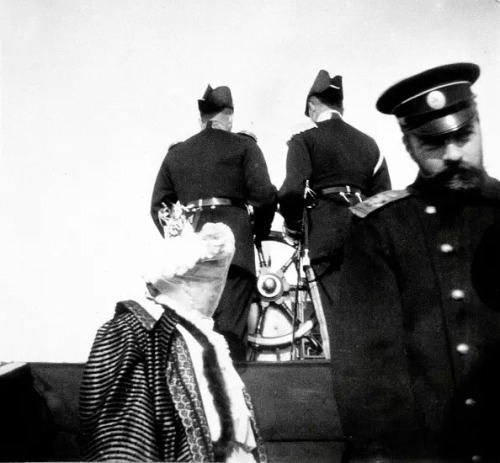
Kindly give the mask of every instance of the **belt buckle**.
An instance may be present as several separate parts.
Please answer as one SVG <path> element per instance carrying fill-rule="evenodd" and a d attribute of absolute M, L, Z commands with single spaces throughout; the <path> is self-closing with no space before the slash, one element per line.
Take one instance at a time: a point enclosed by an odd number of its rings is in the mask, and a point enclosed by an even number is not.
<path fill-rule="evenodd" d="M 190 202 L 187 207 L 192 210 L 195 211 L 199 210 L 202 208 L 203 204 L 203 200 L 202 199 L 198 199 Z"/>
<path fill-rule="evenodd" d="M 210 199 L 209 202 L 210 209 L 215 209 L 219 204 L 220 206 L 218 199 L 214 197 Z"/>

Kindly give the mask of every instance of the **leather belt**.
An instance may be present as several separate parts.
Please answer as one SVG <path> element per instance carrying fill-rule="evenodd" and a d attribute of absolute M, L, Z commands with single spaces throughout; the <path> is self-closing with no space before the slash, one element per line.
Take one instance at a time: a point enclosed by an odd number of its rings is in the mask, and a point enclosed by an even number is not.
<path fill-rule="evenodd" d="M 361 190 L 345 185 L 347 186 L 330 187 L 324 188 L 320 190 L 320 194 L 325 195 L 336 193 L 351 194 L 358 195 L 362 193 Z"/>
<path fill-rule="evenodd" d="M 242 200 L 225 198 L 215 197 L 210 198 L 200 199 L 193 201 L 191 201 L 186 204 L 186 207 L 201 208 L 207 207 L 214 208 L 221 206 L 234 206 L 246 209 L 246 203 Z"/>

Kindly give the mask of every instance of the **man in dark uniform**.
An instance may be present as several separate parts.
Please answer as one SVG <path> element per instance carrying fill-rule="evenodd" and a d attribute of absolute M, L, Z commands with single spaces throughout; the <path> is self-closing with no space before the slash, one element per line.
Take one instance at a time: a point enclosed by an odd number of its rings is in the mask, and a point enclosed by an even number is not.
<path fill-rule="evenodd" d="M 229 226 L 235 235 L 236 250 L 229 272 L 226 285 L 214 317 L 215 324 L 214 329 L 225 336 L 234 360 L 244 360 L 246 355 L 244 340 L 248 314 L 255 285 L 254 233 L 257 240 L 264 238 L 269 232 L 276 208 L 277 200 L 277 189 L 271 182 L 263 153 L 253 138 L 231 132 L 234 107 L 230 89 L 225 86 L 213 88 L 209 85 L 202 99 L 198 101 L 202 128 L 201 132 L 170 148 L 159 170 L 152 196 L 151 213 L 156 226 L 162 232 L 157 213 L 165 203 L 178 201 L 195 212 L 194 218 L 197 231 L 207 222 L 222 222 Z M 253 206 L 253 231 L 247 206 Z"/>
<path fill-rule="evenodd" d="M 457 63 L 434 68 L 399 82 L 382 94 L 377 103 L 378 111 L 397 116 L 407 151 L 420 168 L 416 181 L 405 190 L 382 193 L 352 208 L 357 218 L 346 244 L 340 289 L 340 305 L 334 314 L 332 341 L 335 394 L 345 435 L 351 442 L 352 460 L 386 461 L 473 462 L 500 461 L 500 314 L 482 303 L 471 283 L 471 264 L 480 239 L 485 229 L 500 218 L 500 182 L 488 176 L 483 167 L 481 132 L 475 98 L 470 87 L 479 76 L 479 67 L 469 63 Z"/>
<path fill-rule="evenodd" d="M 342 257 L 343 246 L 351 215 L 349 207 L 356 204 L 363 199 L 376 193 L 390 189 L 391 185 L 386 162 L 373 139 L 347 123 L 343 118 L 343 89 L 341 76 L 330 77 L 327 71 L 321 70 L 315 80 L 307 96 L 305 114 L 315 123 L 316 127 L 293 136 L 288 143 L 288 149 L 285 180 L 279 191 L 280 211 L 284 218 L 287 231 L 292 236 L 298 236 L 302 228 L 303 211 L 305 206 L 304 187 L 307 179 L 317 201 L 316 206 L 309 210 L 308 225 L 310 258 L 317 277 L 327 323 L 331 314 L 339 267 Z"/>

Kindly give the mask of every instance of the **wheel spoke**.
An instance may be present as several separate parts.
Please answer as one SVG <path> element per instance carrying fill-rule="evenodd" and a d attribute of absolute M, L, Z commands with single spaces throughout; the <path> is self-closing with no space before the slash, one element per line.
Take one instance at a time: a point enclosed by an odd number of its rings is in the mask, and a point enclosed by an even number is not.
<path fill-rule="evenodd" d="M 296 350 L 298 359 L 317 358 L 325 358 L 323 343 L 324 326 L 318 333 L 318 322 L 315 304 L 321 303 L 317 296 L 311 297 L 308 279 L 311 275 L 306 274 L 301 267 L 302 263 L 298 250 L 283 238 L 281 233 L 272 231 L 268 239 L 263 241 L 261 245 L 256 247 L 256 259 L 259 263 L 257 293 L 252 308 L 254 321 L 253 331 L 248 334 L 249 351 L 248 360 L 255 361 L 263 359 L 282 360 L 294 359 Z M 285 262 L 280 266 L 272 266 L 273 262 Z M 293 344 L 294 354 L 289 353 Z"/>

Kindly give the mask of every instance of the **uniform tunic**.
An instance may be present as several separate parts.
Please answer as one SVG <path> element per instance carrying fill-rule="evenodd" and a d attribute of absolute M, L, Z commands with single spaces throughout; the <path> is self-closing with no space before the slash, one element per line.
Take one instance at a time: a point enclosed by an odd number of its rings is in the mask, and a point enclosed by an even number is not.
<path fill-rule="evenodd" d="M 474 257 L 471 274 L 474 286 L 480 298 L 488 305 L 496 310 L 500 310 L 500 222 L 497 222 L 487 229 L 482 238 Z"/>
<path fill-rule="evenodd" d="M 330 332 L 332 309 L 337 297 L 338 271 L 342 258 L 343 247 L 351 219 L 350 206 L 355 204 L 365 197 L 390 189 L 391 185 L 386 163 L 373 139 L 345 122 L 340 115 L 333 113 L 329 120 L 318 122 L 316 127 L 293 136 L 289 143 L 285 180 L 279 191 L 280 211 L 288 228 L 297 231 L 301 231 L 304 206 L 304 183 L 308 178 L 310 187 L 316 192 L 317 200 L 316 206 L 308 210 L 309 254 L 316 277 L 329 333 Z M 336 193 L 320 195 L 323 188 L 347 186 L 361 191 L 361 196 Z"/>
<path fill-rule="evenodd" d="M 303 209 L 304 181 L 309 178 L 311 188 L 318 193 L 323 188 L 348 185 L 361 191 L 363 196 L 370 196 L 376 193 L 390 189 L 391 185 L 386 163 L 382 157 L 375 140 L 348 124 L 338 114 L 333 114 L 331 119 L 318 123 L 316 127 L 295 135 L 289 142 L 286 169 L 286 177 L 279 193 L 280 210 L 288 227 L 294 230 L 300 230 Z M 334 194 L 319 198 L 319 203 L 310 213 L 310 249 L 311 259 L 336 254 L 343 244 L 350 217 L 348 208 L 351 204 L 342 195 Z"/>
<path fill-rule="evenodd" d="M 276 198 L 276 188 L 271 183 L 266 163 L 262 152 L 253 139 L 222 130 L 208 127 L 182 143 L 175 144 L 167 154 L 158 173 L 152 196 L 151 212 L 153 220 L 158 228 L 162 232 L 158 219 L 158 210 L 162 208 L 162 203 L 168 201 L 174 202 L 179 201 L 184 204 L 201 199 L 216 197 L 228 198 L 260 208 L 267 207 L 270 211 L 262 222 L 256 228 L 270 226 L 273 217 Z M 251 224 L 246 208 L 234 206 L 223 206 L 212 209 L 203 209 L 198 225 L 198 230 L 206 222 L 222 222 L 229 226 L 235 235 L 236 251 L 232 263 L 241 267 L 255 274 L 255 259 Z"/>
<path fill-rule="evenodd" d="M 341 273 L 340 304 L 334 312 L 332 342 L 335 393 L 345 434 L 352 442 L 354 456 L 381 455 L 407 459 L 428 458 L 433 462 L 446 455 L 454 461 L 500 461 L 500 314 L 481 302 L 471 283 L 471 263 L 483 231 L 500 218 L 500 182 L 488 177 L 483 193 L 455 202 L 429 189 L 427 182 L 419 179 L 408 189 L 409 195 L 378 208 L 356 223 L 346 245 L 344 266 Z"/>
<path fill-rule="evenodd" d="M 276 207 L 276 187 L 271 183 L 266 163 L 262 152 L 254 140 L 248 137 L 211 127 L 210 123 L 205 129 L 181 143 L 174 145 L 168 152 L 158 173 L 152 196 L 151 215 L 161 233 L 162 228 L 158 220 L 158 210 L 162 208 L 162 203 L 179 201 L 184 204 L 201 199 L 214 198 L 226 198 L 240 202 L 242 206 L 223 206 L 212 208 L 203 208 L 199 215 L 195 232 L 208 222 L 222 222 L 230 227 L 235 237 L 236 249 L 225 290 L 222 295 L 219 307 L 214 315 L 216 331 L 233 334 L 239 338 L 244 335 L 255 275 L 255 256 L 253 234 L 264 235 L 269 231 Z M 245 204 L 253 205 L 255 213 L 253 229 Z"/>

